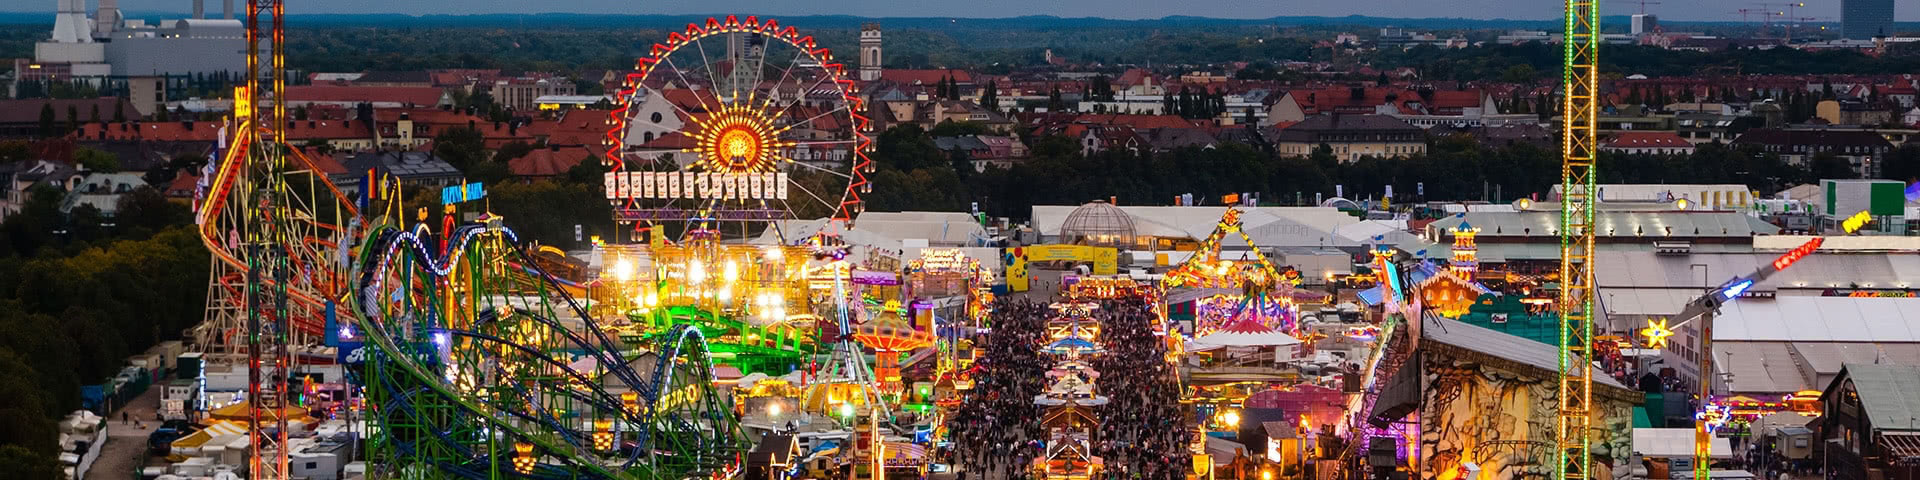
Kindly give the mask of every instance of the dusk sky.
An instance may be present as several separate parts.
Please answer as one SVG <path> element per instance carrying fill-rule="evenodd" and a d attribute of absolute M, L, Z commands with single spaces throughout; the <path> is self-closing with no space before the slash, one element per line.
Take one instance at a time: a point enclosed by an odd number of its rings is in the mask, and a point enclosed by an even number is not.
<path fill-rule="evenodd" d="M 289 1 L 289 13 L 373 13 L 446 14 L 566 12 L 579 13 L 676 14 L 751 13 L 765 15 L 837 14 L 876 17 L 1007 17 L 1029 15 L 1133 19 L 1180 15 L 1232 18 L 1260 18 L 1291 15 L 1322 16 L 1363 15 L 1400 18 L 1441 17 L 1544 19 L 1560 17 L 1562 2 L 1551 0 L 1223 0 L 1143 1 L 1081 0 L 975 0 L 958 2 L 919 0 L 718 0 L 686 1 L 570 0 L 540 2 L 520 0 L 346 0 L 308 1 Z M 1647 11 L 1674 20 L 1738 21 L 1740 8 L 1761 8 L 1749 0 L 1663 0 L 1659 5 L 1647 5 Z M 121 9 L 189 11 L 190 0 L 120 0 Z M 1828 17 L 1837 22 L 1841 0 L 1809 1 L 1794 14 L 1801 17 Z M 1903 21 L 1920 20 L 1920 9 L 1912 0 L 1897 0 L 1896 17 Z M 1633 1 L 1614 1 L 1603 4 L 1604 14 L 1638 13 L 1640 5 Z M 44 11 L 52 11 L 55 0 L 19 0 L 9 11 L 26 2 L 45 4 Z M 221 0 L 206 0 L 208 11 L 218 13 Z M 88 0 L 89 8 L 99 0 Z"/>

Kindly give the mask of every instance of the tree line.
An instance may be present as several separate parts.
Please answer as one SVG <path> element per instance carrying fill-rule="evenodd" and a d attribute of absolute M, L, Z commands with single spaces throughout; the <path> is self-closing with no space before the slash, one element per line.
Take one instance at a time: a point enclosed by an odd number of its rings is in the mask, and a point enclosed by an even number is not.
<path fill-rule="evenodd" d="M 1545 195 L 1559 180 L 1560 156 L 1555 149 L 1524 143 L 1491 147 L 1467 134 L 1431 138 L 1426 153 L 1399 158 L 1366 158 L 1340 163 L 1325 144 L 1307 157 L 1280 156 L 1261 146 L 1224 142 L 1210 148 L 1185 147 L 1162 152 L 1111 150 L 1085 155 L 1076 139 L 1056 136 L 1028 138 L 1030 158 L 1007 169 L 992 167 L 977 173 L 964 156 L 941 152 L 918 126 L 904 125 L 885 130 L 876 138 L 874 192 L 864 196 L 871 211 L 967 211 L 976 201 L 989 215 L 1026 219 L 1034 205 L 1070 205 L 1113 198 L 1124 205 L 1170 205 L 1184 193 L 1217 205 L 1222 195 L 1256 192 L 1264 205 L 1305 205 L 1343 191 L 1350 199 L 1380 198 L 1391 184 L 1398 202 L 1427 200 L 1508 202 L 1531 195 Z M 1846 160 L 1830 154 L 1813 155 L 1807 165 L 1790 165 L 1779 157 L 1750 147 L 1708 142 L 1691 154 L 1671 155 L 1602 153 L 1598 173 L 1600 183 L 1701 183 L 1742 184 L 1764 194 L 1826 178 L 1851 178 L 1855 175 Z M 1882 178 L 1909 180 L 1920 178 L 1920 146 L 1906 146 L 1883 158 Z M 969 131 L 943 125 L 935 130 Z"/>
<path fill-rule="evenodd" d="M 62 213 L 60 206 L 65 193 L 47 185 L 31 188 L 20 211 L 0 221 L 0 372 L 0 425 L 0 470 L 22 478 L 57 478 L 57 419 L 80 407 L 80 386 L 100 383 L 118 372 L 127 356 L 142 352 L 161 341 L 177 339 L 203 316 L 210 258 L 193 228 L 189 207 L 167 199 L 155 189 L 143 187 L 120 197 L 116 216 L 108 217 L 85 203 Z"/>

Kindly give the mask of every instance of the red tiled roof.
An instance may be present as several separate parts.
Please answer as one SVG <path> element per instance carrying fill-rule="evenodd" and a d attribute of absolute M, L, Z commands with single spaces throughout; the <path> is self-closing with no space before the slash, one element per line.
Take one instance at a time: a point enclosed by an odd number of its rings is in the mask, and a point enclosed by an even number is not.
<path fill-rule="evenodd" d="M 199 178 L 197 170 L 191 167 L 179 170 L 173 179 L 162 192 L 166 197 L 183 198 L 191 198 L 197 189 L 197 182 Z"/>
<path fill-rule="evenodd" d="M 1372 107 L 1389 103 L 1388 97 L 1392 95 L 1394 107 L 1404 112 L 1411 110 L 1406 103 L 1421 101 L 1421 97 L 1414 91 L 1393 87 L 1365 87 L 1357 98 L 1351 87 L 1332 87 L 1319 89 L 1301 89 L 1290 92 L 1295 100 L 1306 114 L 1331 112 L 1344 108 L 1349 110 L 1363 109 L 1368 111 L 1351 113 L 1372 113 Z"/>
<path fill-rule="evenodd" d="M 291 122 L 287 130 L 289 140 L 325 140 L 351 138 L 371 138 L 372 134 L 365 123 L 349 120 L 310 120 Z"/>
<path fill-rule="evenodd" d="M 1458 90 L 1456 91 L 1434 91 L 1433 96 L 1433 106 L 1437 108 L 1472 108 L 1480 106 L 1481 91 L 1475 90 Z"/>
<path fill-rule="evenodd" d="M 79 140 L 136 140 L 159 141 L 217 141 L 221 122 L 200 122 L 89 123 L 81 125 L 81 129 L 70 135 Z"/>
<path fill-rule="evenodd" d="M 585 160 L 593 158 L 594 154 L 584 147 L 571 147 L 569 148 L 557 148 L 537 149 L 530 152 L 525 156 L 510 160 L 509 167 L 513 174 L 520 177 L 548 177 L 562 175 Z"/>
<path fill-rule="evenodd" d="M 1692 144 L 1674 132 L 1652 131 L 1637 131 L 1635 132 L 1622 132 L 1607 141 L 1604 146 L 1608 148 L 1693 148 Z"/>
<path fill-rule="evenodd" d="M 500 70 L 496 69 L 446 69 L 429 71 L 432 84 L 436 86 L 462 86 L 474 83 L 490 83 L 500 76 Z"/>
<path fill-rule="evenodd" d="M 955 69 L 884 69 L 881 74 L 882 80 L 904 85 L 933 85 L 946 78 L 951 78 L 959 83 L 968 84 L 972 83 L 972 78 L 968 72 Z"/>
<path fill-rule="evenodd" d="M 598 110 L 568 110 L 559 119 L 551 121 L 537 121 L 522 128 L 523 131 L 529 131 L 536 137 L 544 137 L 549 145 L 570 146 L 599 145 L 610 127 L 607 122 L 611 112 Z"/>
<path fill-rule="evenodd" d="M 709 90 L 694 90 L 682 88 L 672 89 L 658 90 L 666 99 L 686 112 L 702 112 L 709 109 L 709 105 L 716 106 L 721 104 Z"/>
<path fill-rule="evenodd" d="M 651 149 L 682 149 L 691 148 L 697 146 L 697 142 L 692 138 L 678 132 L 671 132 L 657 138 L 651 142 L 640 145 L 640 148 Z"/>
<path fill-rule="evenodd" d="M 1083 114 L 1072 120 L 1076 123 L 1082 123 L 1106 125 L 1125 125 L 1137 129 L 1205 127 L 1211 123 L 1205 120 L 1191 120 L 1175 115 L 1104 114 Z"/>
<path fill-rule="evenodd" d="M 319 153 L 317 149 L 309 147 L 302 147 L 302 154 L 314 164 L 314 168 L 319 171 L 326 174 L 343 174 L 348 172 L 339 159 L 349 154 L 345 152 L 340 152 L 333 155 L 324 155 Z"/>
<path fill-rule="evenodd" d="M 83 99 L 20 99 L 16 100 L 0 99 L 0 123 L 25 124 L 38 124 L 43 108 L 50 105 L 55 115 L 56 121 L 65 122 L 68 118 L 67 114 L 70 108 L 76 115 L 75 119 L 81 121 L 92 120 L 93 111 L 97 108 L 100 120 L 111 120 L 117 104 L 121 109 L 122 113 L 130 118 L 137 118 L 140 114 L 132 105 L 117 97 L 102 97 Z"/>
<path fill-rule="evenodd" d="M 431 106 L 439 103 L 444 91 L 438 87 L 378 87 L 314 85 L 286 86 L 288 100 L 296 102 L 373 102 L 409 104 L 421 106 Z"/>
<path fill-rule="evenodd" d="M 406 109 L 390 108 L 386 109 L 374 109 L 374 119 L 381 124 L 389 124 L 397 122 L 403 113 L 416 124 L 443 125 L 455 125 L 466 126 L 470 120 L 476 123 L 491 123 L 486 119 L 465 113 L 435 108 L 418 108 Z"/>

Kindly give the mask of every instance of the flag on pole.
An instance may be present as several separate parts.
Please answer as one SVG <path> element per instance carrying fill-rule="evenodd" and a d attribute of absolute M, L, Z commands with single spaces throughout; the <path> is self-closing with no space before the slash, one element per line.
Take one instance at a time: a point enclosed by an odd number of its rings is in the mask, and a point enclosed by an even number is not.
<path fill-rule="evenodd" d="M 217 134 L 217 139 L 209 156 L 201 171 L 195 187 L 195 195 L 193 201 L 193 209 L 196 214 L 196 224 L 203 224 L 206 216 L 200 211 L 206 194 L 210 187 L 212 179 L 216 172 L 216 165 L 223 160 L 227 139 L 227 127 L 223 124 Z"/>

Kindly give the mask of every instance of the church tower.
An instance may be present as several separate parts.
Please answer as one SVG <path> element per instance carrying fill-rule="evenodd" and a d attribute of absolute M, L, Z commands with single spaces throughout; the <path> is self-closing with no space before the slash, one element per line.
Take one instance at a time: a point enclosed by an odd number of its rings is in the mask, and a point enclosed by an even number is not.
<path fill-rule="evenodd" d="M 867 23 L 862 25 L 859 39 L 860 57 L 859 77 L 861 81 L 876 81 L 881 78 L 882 64 L 881 29 L 877 23 Z"/>

